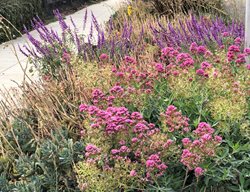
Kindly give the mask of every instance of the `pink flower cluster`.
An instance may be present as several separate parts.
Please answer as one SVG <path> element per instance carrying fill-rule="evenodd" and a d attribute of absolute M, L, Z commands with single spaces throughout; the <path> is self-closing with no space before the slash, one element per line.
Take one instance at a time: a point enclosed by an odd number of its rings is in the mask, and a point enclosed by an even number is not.
<path fill-rule="evenodd" d="M 196 170 L 205 160 L 206 158 L 211 157 L 215 155 L 215 152 L 216 146 L 222 142 L 222 138 L 219 135 L 213 136 L 214 130 L 210 125 L 204 122 L 200 122 L 198 126 L 193 132 L 196 139 L 192 141 L 191 140 L 190 138 L 183 138 L 182 141 L 184 148 L 182 152 L 181 161 L 189 170 L 191 170 L 195 169 L 197 173 L 195 175 L 200 176 L 204 171 L 200 170 L 200 168 Z"/>
<path fill-rule="evenodd" d="M 96 106 L 90 105 L 90 106 L 82 104 L 79 108 L 83 112 L 89 114 L 91 121 L 91 128 L 96 129 L 104 134 L 102 135 L 113 144 L 110 145 L 110 154 L 101 154 L 101 149 L 91 144 L 87 145 L 85 149 L 86 151 L 85 156 L 94 161 L 101 155 L 102 155 L 113 161 L 123 161 L 140 164 L 140 169 L 146 170 L 145 174 L 147 181 L 153 177 L 159 177 L 166 171 L 167 167 L 166 163 L 164 161 L 165 154 L 174 143 L 173 140 L 169 139 L 165 136 L 161 137 L 160 129 L 155 126 L 154 124 L 146 122 L 143 117 L 139 112 L 134 112 L 130 113 L 126 107 L 108 107 L 104 110 Z M 136 176 L 137 174 L 136 170 L 132 170 L 129 176 Z M 93 155 L 94 159 L 89 157 Z M 109 165 L 108 161 L 106 165 Z M 102 95 L 98 93 L 97 95 Z"/>
<path fill-rule="evenodd" d="M 161 161 L 160 156 L 157 154 L 154 154 L 150 155 L 146 161 L 146 165 L 147 173 L 146 172 L 147 179 L 150 179 L 152 175 L 156 176 L 157 177 L 162 176 L 166 169 L 167 169 L 167 165 Z"/>
<path fill-rule="evenodd" d="M 194 61 L 190 54 L 186 53 L 179 53 L 176 58 L 176 63 L 182 68 L 184 68 L 189 67 L 194 65 Z"/>
<path fill-rule="evenodd" d="M 112 71 L 116 78 L 118 84 L 125 87 L 130 88 L 136 88 L 136 90 L 142 93 L 150 93 L 153 87 L 152 83 L 155 78 L 157 77 L 156 74 L 151 73 L 147 65 L 144 70 L 144 68 L 138 64 L 139 65 L 135 65 L 136 61 L 132 58 L 128 56 L 126 56 L 124 60 L 125 60 L 125 63 L 123 63 L 118 67 L 113 67 Z M 162 64 L 158 63 L 155 68 L 159 72 L 163 72 L 164 68 Z M 152 67 L 153 69 L 153 65 L 152 63 Z"/>
<path fill-rule="evenodd" d="M 161 52 L 161 59 L 168 58 L 175 58 L 179 53 L 180 52 L 172 47 L 166 47 L 162 49 Z"/>
<path fill-rule="evenodd" d="M 192 42 L 189 48 L 190 52 L 194 54 L 203 55 L 207 58 L 208 57 L 212 55 L 213 55 L 206 47 L 201 45 L 202 46 L 198 46 L 197 43 L 193 42 L 193 44 Z"/>
<path fill-rule="evenodd" d="M 125 58 L 124 59 L 126 63 L 135 64 L 137 64 L 137 62 L 135 58 L 129 56 L 125 56 Z"/>
<path fill-rule="evenodd" d="M 175 106 L 171 105 L 166 109 L 165 116 L 165 122 L 168 128 L 169 132 L 179 131 L 184 132 L 188 132 L 190 130 L 188 121 L 190 120 L 187 117 L 183 116 L 181 112 L 176 110 L 178 109 Z"/>
<path fill-rule="evenodd" d="M 206 70 L 211 68 L 212 66 L 213 65 L 205 61 L 203 63 L 202 61 L 200 68 L 196 70 L 196 74 L 200 76 L 202 76 L 208 78 L 209 76 L 207 72 L 206 71 Z"/>
<path fill-rule="evenodd" d="M 62 62 L 67 63 L 65 64 L 70 64 L 71 56 L 68 52 L 64 51 L 62 55 Z"/>
<path fill-rule="evenodd" d="M 99 56 L 99 59 L 102 61 L 107 61 L 109 58 L 107 54 L 103 53 Z"/>
<path fill-rule="evenodd" d="M 229 46 L 227 54 L 227 58 L 228 62 L 232 62 L 233 61 L 237 63 L 238 64 L 242 64 L 246 62 L 245 59 L 245 57 L 249 54 L 247 49 L 246 48 L 242 54 L 239 44 L 238 46 L 239 42 L 240 41 L 236 39 L 235 42 L 236 40 L 236 45 L 233 45 Z"/>
<path fill-rule="evenodd" d="M 98 155 L 101 151 L 101 149 L 96 146 L 92 144 L 88 144 L 85 148 L 86 153 L 85 151 L 85 157 L 87 157 L 87 158 L 91 156 Z"/>

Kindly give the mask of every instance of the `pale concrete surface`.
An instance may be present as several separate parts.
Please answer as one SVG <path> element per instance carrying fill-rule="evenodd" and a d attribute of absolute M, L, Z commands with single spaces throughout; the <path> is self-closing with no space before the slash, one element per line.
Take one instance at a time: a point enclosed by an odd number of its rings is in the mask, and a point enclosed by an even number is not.
<path fill-rule="evenodd" d="M 26 66 L 31 67 L 26 58 L 19 50 L 18 45 L 22 46 L 27 43 L 27 36 L 23 34 L 23 36 L 11 41 L 4 43 L 0 45 L 0 89 L 4 87 L 8 88 L 17 86 L 15 82 L 22 83 L 24 74 L 22 68 L 21 70 L 20 64 L 25 68 Z M 73 27 L 71 23 L 70 18 L 71 16 L 75 23 L 80 33 L 88 34 L 90 28 L 91 18 L 91 11 L 97 19 L 97 21 L 101 24 L 109 20 L 110 16 L 115 13 L 115 12 L 122 4 L 123 0 L 108 0 L 97 4 L 91 5 L 87 7 L 88 13 L 88 20 L 86 25 L 86 29 L 87 30 L 83 31 L 83 20 L 86 8 L 76 12 L 73 14 L 65 17 L 66 22 Z M 51 28 L 56 31 L 60 34 L 61 30 L 59 22 L 54 22 L 47 25 L 49 29 Z M 35 31 L 30 32 L 34 38 L 39 38 L 39 34 Z M 16 54 L 19 58 L 19 62 L 15 54 L 14 47 L 16 50 Z"/>

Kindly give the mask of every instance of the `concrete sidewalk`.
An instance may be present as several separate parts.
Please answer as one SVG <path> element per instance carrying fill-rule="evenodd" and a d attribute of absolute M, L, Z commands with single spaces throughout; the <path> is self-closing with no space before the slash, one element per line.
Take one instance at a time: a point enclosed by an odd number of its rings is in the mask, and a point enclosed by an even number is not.
<path fill-rule="evenodd" d="M 11 41 L 4 43 L 0 45 L 0 89 L 4 87 L 9 88 L 17 86 L 15 82 L 20 83 L 23 81 L 24 74 L 21 68 L 20 64 L 25 68 L 26 66 L 30 67 L 26 57 L 19 51 L 18 45 L 22 46 L 27 43 L 27 36 L 23 34 L 23 36 Z M 81 34 L 88 34 L 90 27 L 91 19 L 90 21 L 91 15 L 91 11 L 96 17 L 98 22 L 101 24 L 109 20 L 110 16 L 115 13 L 115 12 L 122 4 L 123 0 L 108 0 L 103 2 L 89 6 L 88 7 L 76 12 L 72 15 L 66 16 L 65 21 L 70 25 L 72 25 L 70 21 L 71 16 Z M 56 31 L 60 34 L 61 30 L 59 22 L 54 22 L 47 25 L 49 29 L 51 28 Z M 86 29 L 87 30 L 83 31 L 83 20 L 86 8 L 88 11 L 88 20 L 86 25 Z M 34 37 L 39 39 L 39 35 L 36 31 L 32 31 L 31 34 Z M 20 59 L 18 60 L 16 56 Z M 15 52 L 16 49 L 16 54 Z"/>

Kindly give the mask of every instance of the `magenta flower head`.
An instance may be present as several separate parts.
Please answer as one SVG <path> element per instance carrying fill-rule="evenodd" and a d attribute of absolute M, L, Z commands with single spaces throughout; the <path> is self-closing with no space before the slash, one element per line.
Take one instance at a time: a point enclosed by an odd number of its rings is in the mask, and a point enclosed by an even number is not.
<path fill-rule="evenodd" d="M 209 134 L 203 134 L 205 135 L 201 136 L 201 140 L 204 141 L 208 141 L 212 139 L 212 136 Z"/>
<path fill-rule="evenodd" d="M 101 149 L 96 146 L 92 144 L 89 144 L 85 147 L 86 153 L 85 155 L 87 156 L 91 155 L 95 155 L 101 152 Z"/>
<path fill-rule="evenodd" d="M 132 177 L 136 176 L 137 174 L 138 173 L 134 170 L 131 170 L 130 175 Z"/>
<path fill-rule="evenodd" d="M 197 71 L 196 69 L 196 74 L 200 76 L 204 76 L 205 75 L 205 71 L 202 69 L 198 69 Z"/>
<path fill-rule="evenodd" d="M 153 160 L 147 160 L 146 163 L 146 167 L 154 167 L 155 165 L 155 161 Z"/>
<path fill-rule="evenodd" d="M 250 64 L 247 64 L 246 67 L 249 71 L 250 69 Z"/>
<path fill-rule="evenodd" d="M 202 70 L 209 68 L 211 68 L 212 65 L 209 63 L 205 61 L 201 63 L 201 69 L 204 69 Z"/>
<path fill-rule="evenodd" d="M 183 145 L 185 146 L 191 143 L 191 140 L 188 138 L 183 138 L 182 141 Z"/>
<path fill-rule="evenodd" d="M 204 170 L 200 167 L 196 167 L 194 171 L 195 172 L 195 176 L 198 177 L 202 176 L 204 174 Z"/>
<path fill-rule="evenodd" d="M 214 133 L 214 129 L 207 123 L 203 122 L 200 122 L 197 128 L 195 128 L 197 129 L 193 131 L 194 133 L 200 136 L 202 136 L 206 134 L 212 134 Z"/>
<path fill-rule="evenodd" d="M 205 46 L 199 46 L 197 49 L 197 53 L 201 54 L 205 54 L 207 50 Z"/>
<path fill-rule="evenodd" d="M 62 55 L 62 61 L 68 64 L 69 64 L 71 59 L 71 55 L 68 53 L 64 51 Z"/>
<path fill-rule="evenodd" d="M 245 53 L 248 55 L 250 55 L 250 48 L 245 48 L 244 50 L 244 54 Z"/>
<path fill-rule="evenodd" d="M 162 63 L 157 63 L 156 62 L 155 67 L 158 72 L 164 72 L 164 67 Z"/>
<path fill-rule="evenodd" d="M 220 143 L 222 142 L 222 137 L 217 135 L 216 137 L 215 135 L 215 140 Z"/>
<path fill-rule="evenodd" d="M 108 58 L 109 58 L 107 54 L 103 53 L 99 56 L 99 59 L 105 61 L 103 60 L 108 60 Z"/>
<path fill-rule="evenodd" d="M 82 104 L 79 106 L 79 110 L 80 112 L 87 111 L 88 107 L 86 104 Z"/>
<path fill-rule="evenodd" d="M 230 33 L 228 32 L 223 32 L 222 35 L 224 37 L 229 37 L 230 35 Z"/>
<path fill-rule="evenodd" d="M 192 43 L 191 44 L 189 50 L 192 52 L 196 52 L 197 50 L 198 45 L 196 44 L 198 43 L 194 42 Z"/>
<path fill-rule="evenodd" d="M 240 37 L 238 37 L 234 40 L 235 44 L 241 44 L 242 40 Z"/>
<path fill-rule="evenodd" d="M 236 45 L 231 45 L 228 49 L 228 51 L 235 52 L 240 52 L 240 47 Z"/>
<path fill-rule="evenodd" d="M 129 56 L 125 56 L 124 60 L 125 60 L 126 63 L 136 64 L 137 63 L 135 59 L 134 58 Z"/>

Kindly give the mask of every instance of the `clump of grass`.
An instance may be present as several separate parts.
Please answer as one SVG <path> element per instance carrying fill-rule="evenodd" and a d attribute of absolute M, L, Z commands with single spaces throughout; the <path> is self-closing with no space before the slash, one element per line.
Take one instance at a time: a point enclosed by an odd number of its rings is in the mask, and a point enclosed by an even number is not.
<path fill-rule="evenodd" d="M 166 15 L 169 17 L 173 17 L 177 14 L 181 13 L 188 14 L 189 12 L 193 12 L 198 14 L 202 13 L 200 12 L 207 13 L 221 15 L 226 15 L 222 8 L 221 0 L 153 0 L 152 2 L 151 0 L 153 7 L 157 10 L 160 15 Z"/>

